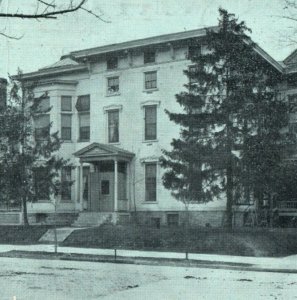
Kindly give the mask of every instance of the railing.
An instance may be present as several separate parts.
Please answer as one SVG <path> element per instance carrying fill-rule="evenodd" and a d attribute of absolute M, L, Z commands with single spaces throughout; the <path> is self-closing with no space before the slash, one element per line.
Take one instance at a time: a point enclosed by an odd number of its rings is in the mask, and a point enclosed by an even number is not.
<path fill-rule="evenodd" d="M 279 201 L 277 207 L 279 208 L 277 209 L 284 210 L 297 210 L 297 199 L 294 201 Z"/>
<path fill-rule="evenodd" d="M 21 205 L 19 203 L 13 202 L 0 202 L 0 211 L 20 211 L 21 209 Z"/>

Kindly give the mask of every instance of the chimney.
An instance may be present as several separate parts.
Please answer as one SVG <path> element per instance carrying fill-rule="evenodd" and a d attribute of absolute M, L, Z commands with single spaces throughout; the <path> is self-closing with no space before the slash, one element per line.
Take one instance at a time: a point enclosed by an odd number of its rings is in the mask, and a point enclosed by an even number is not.
<path fill-rule="evenodd" d="M 7 79 L 3 78 L 0 78 L 0 110 L 5 108 L 7 103 L 7 83 L 8 85 Z"/>

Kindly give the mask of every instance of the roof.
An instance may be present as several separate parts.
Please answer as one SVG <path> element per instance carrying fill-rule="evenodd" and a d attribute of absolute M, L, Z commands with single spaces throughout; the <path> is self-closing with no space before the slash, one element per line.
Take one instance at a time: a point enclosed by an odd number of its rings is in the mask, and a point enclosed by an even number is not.
<path fill-rule="evenodd" d="M 84 59 L 95 56 L 105 55 L 113 52 L 124 51 L 135 48 L 148 47 L 154 45 L 164 44 L 196 38 L 203 38 L 206 34 L 207 30 L 214 30 L 218 29 L 217 25 L 212 27 L 210 27 L 180 32 L 162 35 L 119 43 L 70 52 L 69 54 L 61 57 L 61 60 L 51 65 L 34 72 L 23 74 L 23 79 L 33 79 L 39 77 L 45 77 L 68 72 L 87 70 L 87 65 Z M 261 48 L 257 44 L 254 49 L 258 54 L 277 70 L 280 72 L 284 71 L 283 65 L 275 60 Z"/>
<path fill-rule="evenodd" d="M 70 52 L 70 55 L 76 58 L 80 58 L 88 56 L 98 55 L 113 52 L 135 48 L 148 46 L 172 42 L 180 40 L 184 40 L 192 38 L 196 38 L 205 36 L 207 30 L 214 30 L 218 28 L 216 25 L 212 27 L 202 28 L 198 29 L 168 34 L 150 37 L 148 38 L 140 39 L 113 44 L 97 47 L 81 50 Z"/>
<path fill-rule="evenodd" d="M 80 71 L 85 71 L 88 69 L 86 64 L 79 64 L 77 65 L 63 65 L 56 67 L 48 67 L 40 69 L 38 71 L 26 73 L 22 74 L 22 79 L 29 80 L 42 78 L 47 77 L 51 77 L 58 74 L 68 73 L 72 73 Z M 18 78 L 18 75 L 14 76 L 12 77 L 14 78 Z"/>
<path fill-rule="evenodd" d="M 109 159 L 118 158 L 127 160 L 131 160 L 134 156 L 135 154 L 126 150 L 117 147 L 112 145 L 99 143 L 93 143 L 89 145 L 74 153 L 73 155 L 81 159 L 81 161 L 96 161 Z"/>
<path fill-rule="evenodd" d="M 65 58 L 63 58 L 59 61 L 49 66 L 44 67 L 38 70 L 50 69 L 54 68 L 58 68 L 68 66 L 76 66 L 80 65 L 79 63 L 69 57 Z"/>

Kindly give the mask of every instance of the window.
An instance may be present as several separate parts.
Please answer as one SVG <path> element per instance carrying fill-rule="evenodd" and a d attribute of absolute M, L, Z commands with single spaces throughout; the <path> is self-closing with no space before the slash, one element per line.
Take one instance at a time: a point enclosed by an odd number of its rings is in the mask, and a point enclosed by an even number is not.
<path fill-rule="evenodd" d="M 150 72 L 146 72 L 145 75 L 145 89 L 153 89 L 157 88 L 157 73 L 156 71 L 152 71 Z"/>
<path fill-rule="evenodd" d="M 194 84 L 198 83 L 198 79 L 196 78 L 195 74 L 197 71 L 196 66 L 194 65 L 190 66 L 189 65 L 188 71 L 189 69 L 189 84 L 192 85 L 190 84 Z"/>
<path fill-rule="evenodd" d="M 61 117 L 61 138 L 62 140 L 71 141 L 71 137 L 72 125 L 71 127 L 72 120 L 72 116 L 69 114 L 62 114 Z"/>
<path fill-rule="evenodd" d="M 72 110 L 72 97 L 70 96 L 62 96 L 61 99 L 61 111 L 66 112 L 71 112 Z"/>
<path fill-rule="evenodd" d="M 114 143 L 119 142 L 119 113 L 116 109 L 116 111 L 109 111 L 108 114 L 108 142 L 110 143 Z"/>
<path fill-rule="evenodd" d="M 101 183 L 101 194 L 104 195 L 109 195 L 110 193 L 109 184 L 109 180 L 102 180 Z"/>
<path fill-rule="evenodd" d="M 144 107 L 145 111 L 145 140 L 155 140 L 157 137 L 157 106 L 155 105 L 149 105 L 151 106 L 146 106 Z"/>
<path fill-rule="evenodd" d="M 119 142 L 119 110 L 111 110 L 113 111 L 108 111 L 108 142 L 111 143 L 115 143 Z"/>
<path fill-rule="evenodd" d="M 71 167 L 64 167 L 62 168 L 61 177 L 61 200 L 63 200 L 67 201 L 71 200 L 71 187 L 72 183 L 71 178 Z"/>
<path fill-rule="evenodd" d="M 154 63 L 155 61 L 155 51 L 153 50 L 148 50 L 144 52 L 144 64 L 150 63 Z"/>
<path fill-rule="evenodd" d="M 108 95 L 111 95 L 119 92 L 119 78 L 118 76 L 116 77 L 111 77 L 106 80 L 108 80 L 107 85 L 108 83 L 107 91 Z"/>
<path fill-rule="evenodd" d="M 84 96 L 79 96 L 76 104 L 76 108 L 79 113 L 79 140 L 82 141 L 88 141 L 90 138 L 90 98 L 89 94 Z"/>
<path fill-rule="evenodd" d="M 49 200 L 49 181 L 47 169 L 43 167 L 38 167 L 40 168 L 35 168 L 33 171 L 34 193 L 34 195 L 35 201 L 42 200 Z"/>
<path fill-rule="evenodd" d="M 148 163 L 146 164 L 145 165 L 145 201 L 156 201 L 156 176 L 157 164 L 155 163 Z"/>
<path fill-rule="evenodd" d="M 70 141 L 71 140 L 72 122 L 72 97 L 70 96 L 62 96 L 61 99 L 61 113 L 62 111 L 61 118 L 61 139 L 66 141 Z"/>
<path fill-rule="evenodd" d="M 107 70 L 115 69 L 118 68 L 118 58 L 116 57 L 109 57 L 107 60 Z"/>
<path fill-rule="evenodd" d="M 188 49 L 188 58 L 190 59 L 194 57 L 198 57 L 201 53 L 201 46 L 199 45 L 190 45 Z"/>
<path fill-rule="evenodd" d="M 161 225 L 161 218 L 156 217 L 152 217 L 151 220 L 151 226 L 155 228 L 160 229 Z"/>
<path fill-rule="evenodd" d="M 289 132 L 293 134 L 297 134 L 297 94 L 291 94 L 293 95 L 288 95 L 289 107 L 290 112 L 289 117 Z"/>
<path fill-rule="evenodd" d="M 170 227 L 174 227 L 178 226 L 179 220 L 179 215 L 177 214 L 167 214 L 167 225 Z"/>
<path fill-rule="evenodd" d="M 42 99 L 38 106 L 38 110 L 39 112 L 34 117 L 35 138 L 35 141 L 42 141 L 47 140 L 50 134 L 50 117 L 49 113 L 50 107 L 50 99 L 51 98 L 47 97 Z"/>

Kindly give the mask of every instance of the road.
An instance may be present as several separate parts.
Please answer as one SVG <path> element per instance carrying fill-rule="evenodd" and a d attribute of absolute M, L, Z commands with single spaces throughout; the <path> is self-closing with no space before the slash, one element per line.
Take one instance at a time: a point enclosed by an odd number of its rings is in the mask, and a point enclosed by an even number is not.
<path fill-rule="evenodd" d="M 65 299 L 78 300 L 107 299 L 146 299 L 161 300 L 168 299 L 172 300 L 179 299 L 218 299 L 222 300 L 259 299 L 297 299 L 297 274 L 257 272 L 178 267 L 158 266 L 148 266 L 121 264 L 83 262 L 73 261 L 43 260 L 19 258 L 6 258 L 0 257 L 0 300 L 7 300 L 61 300 Z"/>

